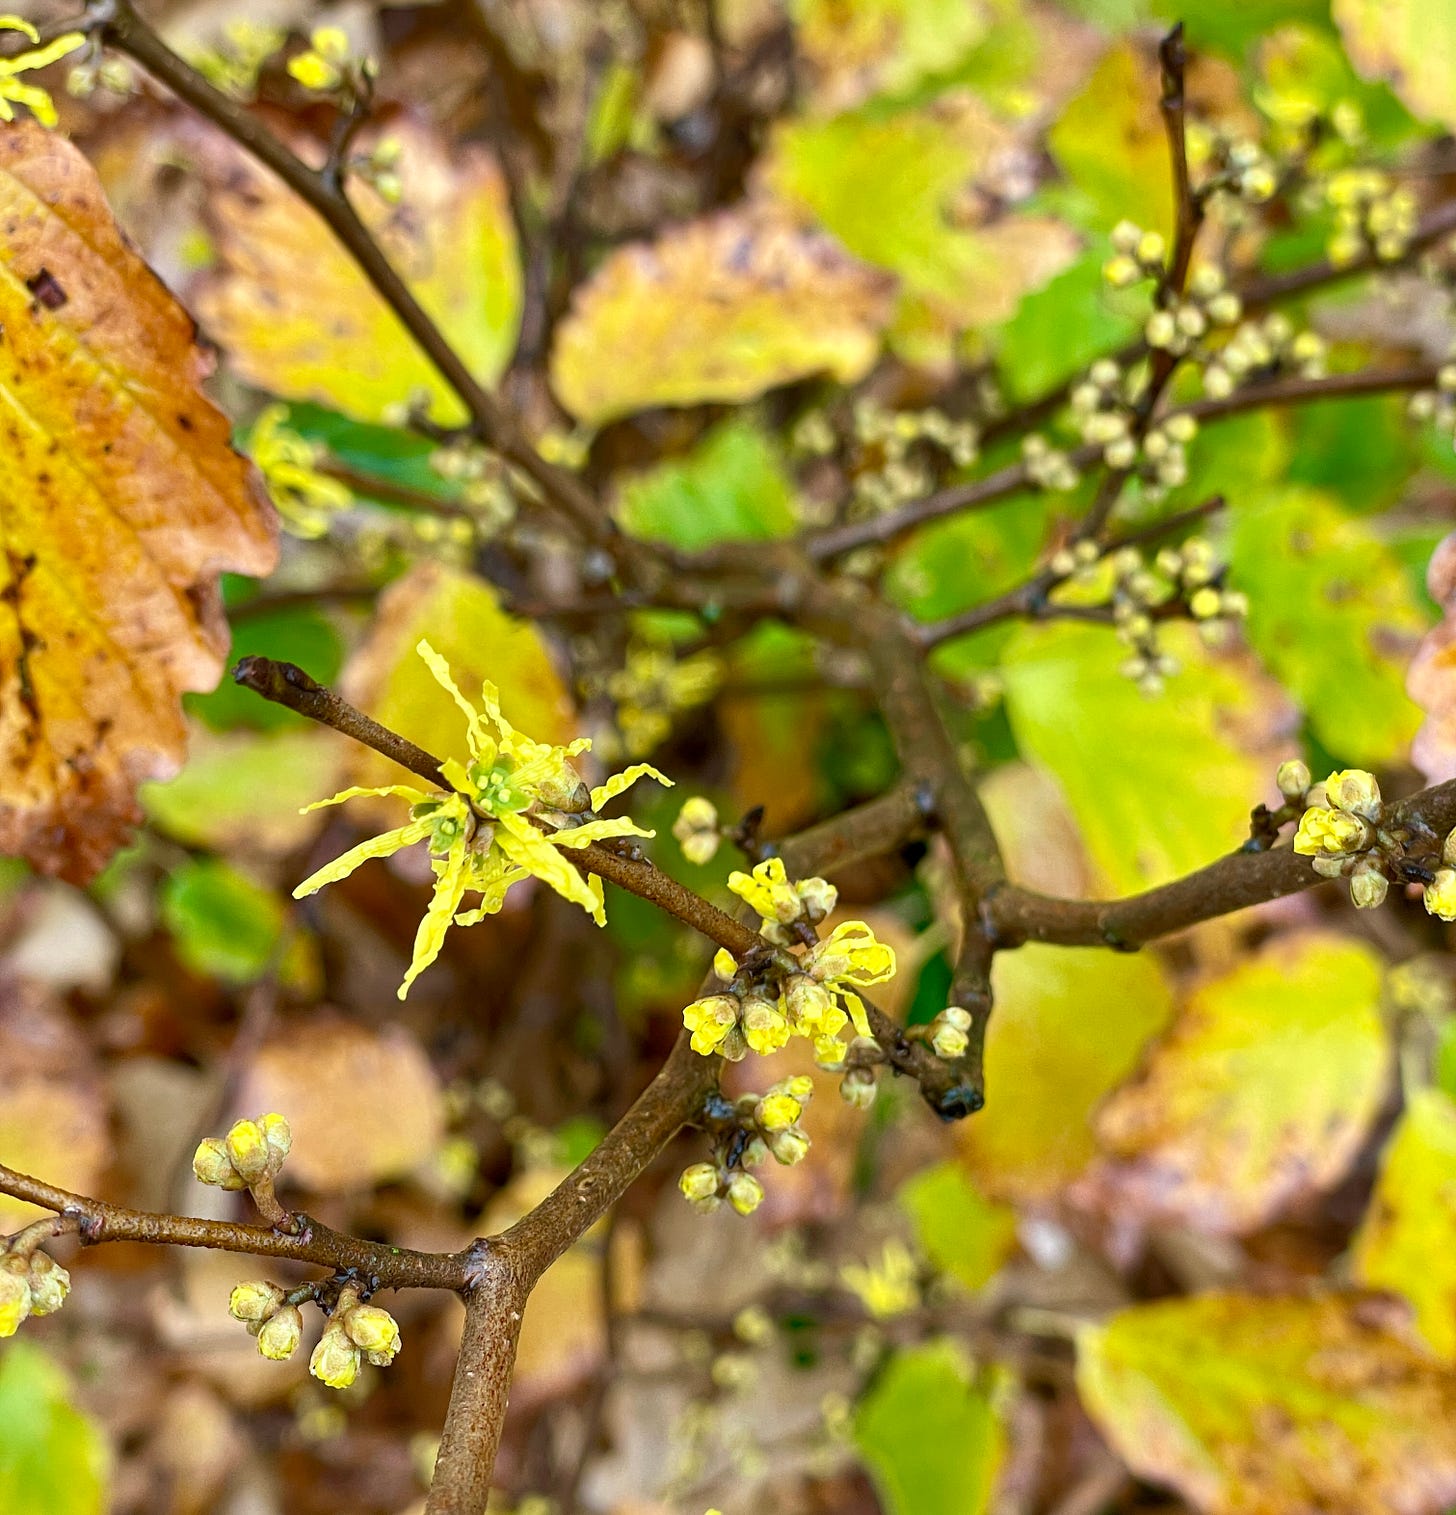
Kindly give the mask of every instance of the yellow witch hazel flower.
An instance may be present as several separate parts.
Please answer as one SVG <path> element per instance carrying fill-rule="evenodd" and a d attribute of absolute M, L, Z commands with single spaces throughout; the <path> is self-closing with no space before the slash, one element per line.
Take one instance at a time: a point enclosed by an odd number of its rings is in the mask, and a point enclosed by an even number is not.
<path fill-rule="evenodd" d="M 44 46 L 40 46 L 40 36 L 34 25 L 15 15 L 0 15 L 0 31 L 16 31 L 24 35 L 34 46 L 15 55 L 0 58 L 0 119 L 9 122 L 15 120 L 14 105 L 21 105 L 27 109 L 45 126 L 54 127 L 59 119 L 50 94 L 37 85 L 27 83 L 18 78 L 21 74 L 41 69 L 61 59 L 84 45 L 86 36 L 79 32 L 67 33 Z"/>
<path fill-rule="evenodd" d="M 266 406 L 255 421 L 249 444 L 250 456 L 264 477 L 270 495 L 289 533 L 304 539 L 315 539 L 327 533 L 333 515 L 353 504 L 353 494 L 345 484 L 318 471 L 319 449 L 285 423 L 289 414 L 288 407 L 277 403 Z"/>
<path fill-rule="evenodd" d="M 569 761 L 592 746 L 589 738 L 578 739 L 564 747 L 536 742 L 517 731 L 501 713 L 496 685 L 484 682 L 479 711 L 458 691 L 445 660 L 423 639 L 415 650 L 465 715 L 469 763 L 451 757 L 440 769 L 451 790 L 432 792 L 404 784 L 351 788 L 304 808 L 308 811 L 362 796 L 393 796 L 411 802 L 409 822 L 359 844 L 303 881 L 293 892 L 299 899 L 347 876 L 368 859 L 385 857 L 425 840 L 436 879 L 434 894 L 416 935 L 411 963 L 398 992 L 403 1000 L 411 984 L 437 957 L 450 924 L 470 926 L 499 911 L 511 886 L 527 877 L 538 878 L 604 925 L 605 911 L 600 880 L 584 878 L 563 851 L 620 836 L 653 837 L 629 818 L 599 819 L 595 813 L 645 775 L 669 786 L 673 782 L 648 764 L 636 764 L 589 790 Z M 478 907 L 458 914 L 467 892 L 480 895 Z"/>

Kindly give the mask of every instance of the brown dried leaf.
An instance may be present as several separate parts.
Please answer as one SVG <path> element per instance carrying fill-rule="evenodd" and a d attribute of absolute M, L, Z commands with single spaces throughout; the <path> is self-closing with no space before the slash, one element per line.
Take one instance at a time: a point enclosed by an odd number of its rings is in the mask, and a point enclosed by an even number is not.
<path fill-rule="evenodd" d="M 276 1110 L 287 1118 L 293 1130 L 293 1145 L 284 1176 L 318 1193 L 351 1192 L 403 1177 L 427 1160 L 438 1146 L 444 1127 L 443 1095 L 437 1076 L 420 1047 L 402 1028 L 394 1027 L 378 1034 L 342 1020 L 327 1018 L 304 1025 L 293 1025 L 261 1049 L 250 1070 L 238 1105 L 242 1114 Z"/>
<path fill-rule="evenodd" d="M 88 162 L 69 142 L 28 121 L 0 129 L 0 389 L 8 481 L 0 521 L 0 852 L 21 853 L 42 870 L 83 882 L 101 868 L 137 818 L 137 784 L 176 772 L 186 743 L 179 695 L 215 685 L 228 647 L 216 580 L 223 569 L 266 574 L 277 559 L 274 519 L 249 464 L 229 447 L 229 423 L 199 389 L 207 366 L 188 317 L 123 240 Z"/>

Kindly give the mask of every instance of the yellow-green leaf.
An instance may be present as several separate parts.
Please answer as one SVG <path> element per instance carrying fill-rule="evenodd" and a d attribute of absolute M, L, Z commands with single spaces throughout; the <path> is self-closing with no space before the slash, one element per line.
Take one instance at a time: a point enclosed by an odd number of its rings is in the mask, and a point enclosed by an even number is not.
<path fill-rule="evenodd" d="M 1015 1248 L 1015 1213 L 1008 1207 L 984 1198 L 957 1163 L 946 1162 L 921 1170 L 901 1186 L 895 1198 L 913 1219 L 917 1244 L 933 1266 L 970 1290 L 979 1290 L 992 1279 Z"/>
<path fill-rule="evenodd" d="M 1353 1247 L 1353 1275 L 1361 1285 L 1402 1294 L 1414 1309 L 1417 1328 L 1433 1350 L 1448 1360 L 1456 1359 L 1456 1102 L 1443 1090 L 1425 1089 L 1410 1095 L 1406 1108 L 1385 1149 L 1378 1182 Z"/>
<path fill-rule="evenodd" d="M 1105 230 L 1123 218 L 1171 237 L 1173 222 L 1171 163 L 1167 139 L 1158 109 L 1159 88 L 1155 69 L 1130 41 L 1109 47 L 1081 93 L 1066 105 L 1048 136 L 1048 148 L 1069 180 L 1089 202 L 1094 224 Z"/>
<path fill-rule="evenodd" d="M 1181 1221 L 1211 1232 L 1244 1232 L 1258 1227 L 1310 1193 L 1336 1184 L 1357 1154 L 1387 1090 L 1391 1055 L 1380 1012 L 1381 960 L 1368 946 L 1330 934 L 1307 932 L 1281 936 L 1225 974 L 1199 987 L 1138 1078 L 1112 1095 L 1098 1116 L 1095 1132 L 1107 1156 L 1088 1176 L 1086 1189 L 1119 1214 L 1158 1221 Z"/>
<path fill-rule="evenodd" d="M 462 403 L 324 224 L 266 170 L 211 141 L 199 157 L 210 189 L 207 209 L 219 260 L 196 289 L 197 308 L 209 332 L 226 349 L 233 370 L 258 387 L 295 400 L 316 400 L 361 421 L 390 420 L 420 395 L 428 399 L 434 419 L 450 425 L 466 419 Z M 478 379 L 489 384 L 501 374 L 514 348 L 520 318 L 521 282 L 516 236 L 503 177 L 491 155 L 473 146 L 453 150 L 413 119 L 404 119 L 388 132 L 400 145 L 401 203 L 391 207 L 364 183 L 351 183 L 351 196 L 392 263 Z"/>
<path fill-rule="evenodd" d="M 962 1156 L 981 1189 L 990 1196 L 1021 1201 L 1050 1198 L 1077 1176 L 1096 1154 L 1091 1118 L 1099 1103 L 1134 1070 L 1146 1042 L 1164 1028 L 1172 1011 L 1171 993 L 1155 957 L 1030 945 L 997 956 L 993 971 L 995 1003 L 985 1046 L 986 1108 L 959 1128 Z"/>
<path fill-rule="evenodd" d="M 890 317 L 890 281 L 851 257 L 823 234 L 796 226 L 766 207 L 738 208 L 669 230 L 655 242 L 624 247 L 611 254 L 573 297 L 572 308 L 557 330 L 549 367 L 556 396 L 580 421 L 595 425 L 648 407 L 746 401 L 772 387 L 824 372 L 845 384 L 864 376 L 878 354 L 880 333 Z"/>
<path fill-rule="evenodd" d="M 1140 1477 L 1173 1487 L 1207 1515 L 1310 1515 L 1317 1510 L 1345 1515 L 1440 1515 L 1456 1498 L 1456 1377 L 1409 1341 L 1384 1328 L 1370 1301 L 1333 1297 L 1307 1299 L 1213 1294 L 1126 1309 L 1078 1338 L 1077 1384 L 1084 1404 L 1113 1448 Z"/>
<path fill-rule="evenodd" d="M 8 1342 L 0 1352 L 0 1509 L 7 1515 L 101 1515 L 106 1503 L 111 1461 L 108 1446 L 97 1426 L 76 1405 L 65 1373 L 42 1350 L 27 1342 Z"/>
<path fill-rule="evenodd" d="M 0 127 L 0 437 L 6 467 L 0 515 L 0 851 L 24 855 L 37 867 L 81 883 L 98 872 L 137 818 L 136 785 L 177 772 L 186 740 L 179 695 L 216 684 L 228 643 L 216 585 L 221 568 L 265 575 L 276 560 L 276 525 L 251 466 L 230 448 L 228 422 L 201 389 L 210 364 L 195 342 L 193 323 L 120 235 L 90 163 L 67 140 L 26 119 Z"/>
<path fill-rule="evenodd" d="M 1332 10 L 1352 61 L 1365 77 L 1384 80 L 1415 115 L 1456 129 L 1456 13 L 1446 0 L 1333 0 Z"/>
<path fill-rule="evenodd" d="M 992 1388 L 978 1381 L 958 1344 L 944 1338 L 898 1353 L 879 1375 L 858 1409 L 854 1424 L 854 1442 L 870 1471 L 886 1515 L 980 1515 L 989 1508 L 996 1477 L 1005 1456 L 1006 1440 Z"/>
<path fill-rule="evenodd" d="M 994 324 L 1010 317 L 1023 293 L 1048 281 L 1073 258 L 1076 244 L 1068 228 L 1042 218 L 1008 216 L 986 225 L 968 224 L 957 205 L 983 165 L 1010 141 L 1008 132 L 971 96 L 952 103 L 889 115 L 867 110 L 821 121 L 802 120 L 785 123 L 775 134 L 764 171 L 767 185 L 782 199 L 809 212 L 856 256 L 897 275 L 903 292 L 901 322 L 909 332 L 920 326 L 968 327 Z"/>
<path fill-rule="evenodd" d="M 1232 515 L 1231 582 L 1251 598 L 1247 626 L 1250 643 L 1273 673 L 1300 702 L 1319 741 L 1344 761 L 1376 768 L 1402 758 L 1420 723 L 1421 711 L 1404 690 L 1406 668 L 1426 623 L 1402 562 L 1365 520 L 1347 515 L 1331 497 L 1313 489 L 1291 488 L 1243 500 Z"/>
<path fill-rule="evenodd" d="M 381 596 L 374 625 L 344 671 L 343 692 L 378 720 L 441 758 L 466 756 L 465 719 L 449 694 L 438 684 L 414 648 L 424 636 L 449 665 L 459 687 L 473 700 L 487 678 L 498 686 L 502 711 L 516 728 L 535 741 L 564 744 L 577 735 L 572 700 L 536 627 L 506 614 L 489 584 L 475 576 L 433 563 L 421 563 Z M 398 765 L 360 746 L 352 754 L 351 780 L 362 785 L 394 783 L 402 777 Z"/>
<path fill-rule="evenodd" d="M 1268 788 L 1268 775 L 1250 740 L 1277 710 L 1278 699 L 1243 667 L 1209 655 L 1186 625 L 1161 627 L 1160 642 L 1183 666 L 1161 695 L 1149 697 L 1119 671 L 1127 652 L 1106 628 L 1065 624 L 1022 629 L 1007 645 L 1003 659 L 1007 711 L 1020 752 L 1057 779 L 1076 818 L 1094 863 L 1111 888 L 1121 894 L 1158 884 L 1188 872 L 1235 848 L 1247 835 L 1249 810 Z"/>

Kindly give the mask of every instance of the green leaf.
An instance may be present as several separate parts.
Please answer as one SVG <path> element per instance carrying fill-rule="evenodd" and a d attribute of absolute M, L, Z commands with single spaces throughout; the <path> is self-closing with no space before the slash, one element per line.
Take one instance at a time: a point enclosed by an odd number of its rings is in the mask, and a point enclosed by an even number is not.
<path fill-rule="evenodd" d="M 172 873 L 162 889 L 160 904 L 163 921 L 176 940 L 179 955 L 193 970 L 232 982 L 248 982 L 262 975 L 273 960 L 285 922 L 285 909 L 278 897 L 219 860 L 203 859 L 186 862 Z"/>
<path fill-rule="evenodd" d="M 957 1129 L 962 1155 L 977 1184 L 987 1195 L 1023 1202 L 1049 1199 L 1076 1177 L 1097 1154 L 1091 1119 L 1101 1101 L 1133 1072 L 1147 1042 L 1165 1028 L 1172 1011 L 1172 995 L 1156 958 L 1029 944 L 1012 953 L 998 954 L 993 969 L 994 1012 L 989 1025 L 985 1051 L 986 1108 Z"/>
<path fill-rule="evenodd" d="M 959 1346 L 948 1340 L 941 1340 L 898 1353 L 883 1370 L 859 1406 L 854 1423 L 854 1440 L 879 1493 L 886 1515 L 980 1515 L 988 1509 L 997 1473 L 1005 1457 L 1005 1437 L 991 1392 L 977 1382 Z"/>
<path fill-rule="evenodd" d="M 1189 46 L 1196 49 L 1215 49 L 1241 58 L 1248 49 L 1281 24 L 1292 22 L 1306 22 L 1312 25 L 1329 27 L 1330 0 L 1239 0 L 1234 5 L 1225 0 L 1152 0 L 1152 13 L 1170 22 L 1183 21 Z"/>
<path fill-rule="evenodd" d="M 306 722 L 301 729 L 262 733 L 239 731 L 216 735 L 205 730 L 194 730 L 186 765 L 172 781 L 144 785 L 139 794 L 148 818 L 169 838 L 189 847 L 279 856 L 304 843 L 318 827 L 317 815 L 301 816 L 300 809 L 336 789 L 344 749 L 334 736 Z"/>
<path fill-rule="evenodd" d="M 1099 1111 L 1095 1132 L 1107 1156 L 1088 1175 L 1088 1188 L 1111 1213 L 1157 1223 L 1186 1223 L 1206 1232 L 1248 1232 L 1341 1179 L 1360 1152 L 1387 1093 L 1391 1056 L 1380 1008 L 1382 961 L 1365 944 L 1325 933 L 1303 932 L 1280 936 L 1221 976 L 1198 986 L 1167 1037 L 1157 1045 L 1137 1079 L 1116 1091 Z"/>
<path fill-rule="evenodd" d="M 635 536 L 693 551 L 724 541 L 773 540 L 791 535 L 798 524 L 793 486 L 775 446 L 761 430 L 746 420 L 734 419 L 715 428 L 690 453 L 634 478 L 625 485 L 616 511 L 624 529 Z"/>
<path fill-rule="evenodd" d="M 7 1515 L 100 1515 L 105 1506 L 110 1472 L 110 1454 L 103 1436 L 92 1420 L 75 1407 L 66 1375 L 43 1351 L 27 1342 L 17 1341 L 0 1348 L 0 1509 Z"/>
<path fill-rule="evenodd" d="M 1048 147 L 1064 174 L 1089 205 L 1089 226 L 1105 232 L 1123 218 L 1170 236 L 1173 224 L 1170 156 L 1166 134 L 1157 106 L 1158 92 L 1155 72 L 1131 42 L 1119 42 L 1108 49 L 1081 93 L 1069 102 L 1047 136 Z"/>
<path fill-rule="evenodd" d="M 1078 1336 L 1077 1384 L 1085 1407 L 1113 1448 L 1140 1477 L 1172 1486 L 1207 1515 L 1294 1515 L 1337 1510 L 1344 1515 L 1437 1515 L 1456 1499 L 1456 1376 L 1411 1342 L 1384 1329 L 1369 1301 L 1332 1296 L 1301 1298 L 1209 1294 L 1127 1309 Z"/>
<path fill-rule="evenodd" d="M 1013 399 L 1021 402 L 1036 397 L 1085 368 L 1107 351 L 1119 348 L 1138 334 L 1141 324 L 1135 307 L 1111 293 L 1101 275 L 1106 249 L 1092 249 L 1038 290 L 1024 296 L 1012 318 L 1000 330 L 998 341 L 998 366 Z"/>
<path fill-rule="evenodd" d="M 244 615 L 234 610 L 233 642 L 229 665 L 244 656 L 257 654 L 297 664 L 320 682 L 329 683 L 336 679 L 343 658 L 339 635 L 327 617 L 315 607 L 299 605 Z M 303 717 L 240 686 L 226 675 L 215 691 L 187 697 L 187 708 L 215 730 L 244 727 L 264 731 L 308 725 Z"/>
<path fill-rule="evenodd" d="M 1285 418 L 1293 443 L 1285 474 L 1289 482 L 1312 486 L 1338 496 L 1344 509 L 1364 516 L 1382 512 L 1401 498 L 1417 460 L 1411 423 L 1405 413 L 1405 396 L 1380 395 L 1291 407 Z"/>
<path fill-rule="evenodd" d="M 1353 1278 L 1365 1287 L 1402 1294 L 1411 1304 L 1420 1333 L 1436 1353 L 1448 1360 L 1456 1360 L 1456 1101 L 1442 1089 L 1415 1090 L 1384 1151 L 1378 1182 L 1353 1245 Z"/>
<path fill-rule="evenodd" d="M 1024 291 L 1040 286 L 1061 270 L 1075 253 L 1070 231 L 1051 220 L 1011 216 L 983 226 L 956 225 L 954 202 L 1006 136 L 983 107 L 968 99 L 955 109 L 885 112 L 867 109 L 823 120 L 788 121 L 776 131 L 768 155 L 765 180 L 778 196 L 808 211 L 857 257 L 899 276 L 902 290 L 902 316 L 912 332 L 917 325 L 985 326 L 1009 318 Z"/>
<path fill-rule="evenodd" d="M 1021 753 L 1056 778 L 1074 814 L 1094 864 L 1112 889 L 1126 894 L 1190 872 L 1240 844 L 1247 834 L 1249 808 L 1267 787 L 1267 775 L 1249 751 L 1249 726 L 1257 726 L 1268 699 L 1238 667 L 1207 654 L 1188 627 L 1174 623 L 1161 629 L 1161 642 L 1183 667 L 1160 696 L 1147 697 L 1119 669 L 1127 654 L 1108 629 L 1065 624 L 1020 629 L 1007 645 L 1002 661 L 1008 715 Z"/>
<path fill-rule="evenodd" d="M 1347 516 L 1329 496 L 1314 490 L 1291 488 L 1241 499 L 1233 515 L 1230 543 L 1231 582 L 1250 596 L 1247 637 L 1269 668 L 1302 704 L 1318 741 L 1346 763 L 1375 767 L 1401 759 L 1421 722 L 1421 711 L 1405 692 L 1406 669 L 1415 643 L 1427 625 L 1404 565 L 1363 520 Z"/>
<path fill-rule="evenodd" d="M 895 1198 L 913 1219 L 918 1246 L 935 1268 L 975 1292 L 991 1280 L 1015 1248 L 1015 1214 L 1010 1208 L 985 1199 L 957 1164 L 946 1162 L 922 1170 L 902 1185 Z"/>

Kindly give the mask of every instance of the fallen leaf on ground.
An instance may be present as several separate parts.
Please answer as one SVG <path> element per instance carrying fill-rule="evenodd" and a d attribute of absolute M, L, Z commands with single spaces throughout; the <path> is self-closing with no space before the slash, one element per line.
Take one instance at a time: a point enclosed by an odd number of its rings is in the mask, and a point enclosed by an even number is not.
<path fill-rule="evenodd" d="M 435 1153 L 444 1129 L 444 1098 L 437 1076 L 417 1042 L 400 1027 L 377 1034 L 339 1019 L 323 1018 L 308 1024 L 294 1024 L 260 1050 L 250 1069 L 238 1105 L 239 1112 L 277 1111 L 286 1117 L 293 1131 L 293 1144 L 283 1178 L 321 1193 L 352 1192 L 406 1176 Z"/>
<path fill-rule="evenodd" d="M 216 684 L 229 643 L 216 588 L 221 570 L 267 574 L 277 558 L 275 521 L 250 465 L 229 447 L 229 422 L 200 391 L 207 367 L 189 318 L 122 239 L 90 165 L 72 144 L 29 121 L 0 127 L 0 397 L 0 436 L 6 452 L 6 500 L 0 530 L 0 852 L 22 854 L 44 871 L 82 883 L 99 871 L 138 818 L 137 784 L 176 773 L 186 742 L 179 695 Z"/>

